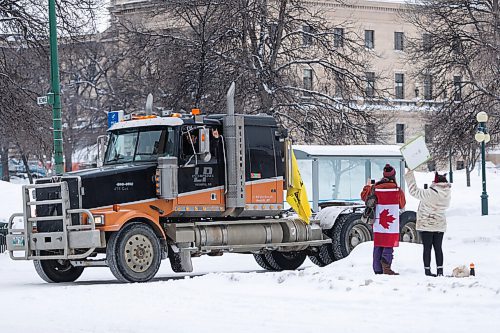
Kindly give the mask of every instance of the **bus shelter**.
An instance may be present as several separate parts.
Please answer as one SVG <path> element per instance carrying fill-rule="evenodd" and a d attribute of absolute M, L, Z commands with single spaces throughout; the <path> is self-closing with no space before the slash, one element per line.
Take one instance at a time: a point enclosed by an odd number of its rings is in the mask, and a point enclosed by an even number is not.
<path fill-rule="evenodd" d="M 360 192 L 369 179 L 379 180 L 382 176 L 384 166 L 388 163 L 396 169 L 396 178 L 400 187 L 404 189 L 404 173 L 405 163 L 398 145 L 352 145 L 346 146 L 324 145 L 294 145 L 293 147 L 303 181 L 307 191 L 309 201 L 312 202 L 312 209 L 318 213 L 320 203 L 331 202 L 346 202 L 360 201 Z"/>

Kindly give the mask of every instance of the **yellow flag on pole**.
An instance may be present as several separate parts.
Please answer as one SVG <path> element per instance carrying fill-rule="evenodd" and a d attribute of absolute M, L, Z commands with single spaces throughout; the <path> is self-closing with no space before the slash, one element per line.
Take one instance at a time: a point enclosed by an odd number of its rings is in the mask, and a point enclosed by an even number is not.
<path fill-rule="evenodd" d="M 298 215 L 305 223 L 309 224 L 309 220 L 311 215 L 311 210 L 307 196 L 306 190 L 301 178 L 301 176 L 298 167 L 297 161 L 293 152 L 291 149 L 291 177 L 292 175 L 291 187 L 287 191 L 287 195 L 286 200 Z"/>

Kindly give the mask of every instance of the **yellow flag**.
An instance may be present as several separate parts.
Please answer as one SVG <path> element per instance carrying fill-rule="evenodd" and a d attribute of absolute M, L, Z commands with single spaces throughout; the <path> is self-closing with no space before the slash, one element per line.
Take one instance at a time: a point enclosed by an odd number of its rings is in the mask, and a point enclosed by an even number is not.
<path fill-rule="evenodd" d="M 295 156 L 293 150 L 291 150 L 292 166 L 291 164 L 292 171 L 292 176 L 291 187 L 287 191 L 287 195 L 286 200 L 302 220 L 308 224 L 311 214 L 311 209 L 309 204 L 305 187 L 302 181 Z"/>

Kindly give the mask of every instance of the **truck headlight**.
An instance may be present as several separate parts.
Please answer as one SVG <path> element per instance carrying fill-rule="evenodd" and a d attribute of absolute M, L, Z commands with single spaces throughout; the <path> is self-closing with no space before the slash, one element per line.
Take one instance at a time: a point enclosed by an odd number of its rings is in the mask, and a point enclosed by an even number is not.
<path fill-rule="evenodd" d="M 94 215 L 94 223 L 97 225 L 104 225 L 104 215 Z"/>

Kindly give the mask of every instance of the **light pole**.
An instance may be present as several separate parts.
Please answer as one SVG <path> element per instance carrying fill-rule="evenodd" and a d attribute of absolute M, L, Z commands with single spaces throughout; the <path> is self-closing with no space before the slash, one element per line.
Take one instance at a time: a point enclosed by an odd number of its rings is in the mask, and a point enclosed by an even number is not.
<path fill-rule="evenodd" d="M 478 122 L 478 126 L 477 131 L 475 135 L 475 140 L 481 144 L 481 149 L 482 171 L 482 184 L 481 205 L 482 215 L 488 215 L 488 196 L 486 190 L 486 173 L 485 160 L 486 156 L 485 149 L 485 144 L 490 141 L 490 136 L 487 132 L 486 122 L 488 121 L 488 113 L 482 111 L 477 114 L 476 118 Z"/>
<path fill-rule="evenodd" d="M 54 157 L 55 167 L 55 173 L 60 176 L 63 172 L 63 148 L 62 125 L 61 103 L 60 98 L 60 91 L 59 70 L 58 61 L 57 38 L 57 30 L 56 17 L 55 0 L 49 0 L 49 28 L 50 48 L 51 70 L 50 69 L 51 77 L 51 86 L 53 122 Z"/>
<path fill-rule="evenodd" d="M 452 149 L 450 145 L 449 152 L 449 179 L 450 183 L 453 183 L 453 174 L 452 157 Z"/>

